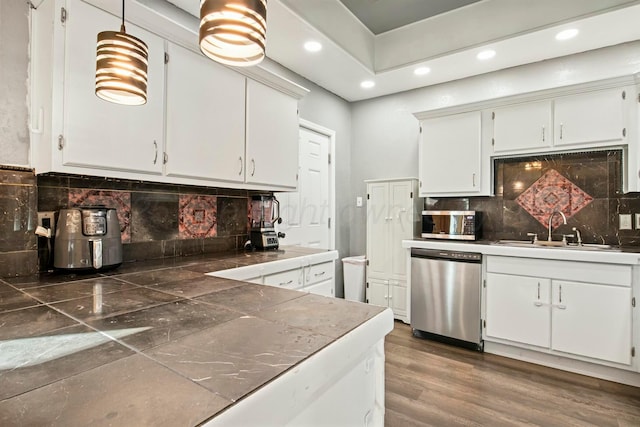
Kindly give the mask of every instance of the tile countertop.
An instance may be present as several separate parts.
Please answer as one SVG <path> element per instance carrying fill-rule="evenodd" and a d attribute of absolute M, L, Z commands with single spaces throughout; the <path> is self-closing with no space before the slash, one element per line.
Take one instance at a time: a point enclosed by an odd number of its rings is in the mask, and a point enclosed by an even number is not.
<path fill-rule="evenodd" d="M 558 247 L 547 248 L 543 247 L 533 247 L 511 246 L 507 244 L 495 244 L 495 242 L 485 241 L 468 242 L 441 240 L 415 239 L 415 240 L 402 240 L 402 248 L 418 248 L 481 253 L 485 255 L 492 255 L 570 261 L 578 261 L 613 264 L 640 265 L 640 248 L 622 248 L 614 250 L 582 250 Z"/>
<path fill-rule="evenodd" d="M 87 274 L 45 274 L 40 277 L 0 280 L 0 425 L 195 425 L 205 421 L 381 312 L 383 308 L 290 290 L 207 276 L 202 273 L 265 262 L 292 259 L 324 251 L 286 246 L 277 251 L 227 254 L 167 261 L 131 263 L 109 272 Z"/>

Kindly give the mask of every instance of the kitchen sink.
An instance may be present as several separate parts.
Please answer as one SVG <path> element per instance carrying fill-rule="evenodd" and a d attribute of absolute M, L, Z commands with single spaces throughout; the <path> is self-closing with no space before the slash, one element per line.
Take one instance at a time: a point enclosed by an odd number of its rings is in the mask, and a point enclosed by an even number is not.
<path fill-rule="evenodd" d="M 545 241 L 539 241 L 535 243 L 530 241 L 514 240 L 501 240 L 494 242 L 491 244 L 517 247 L 540 248 L 559 249 L 585 251 L 601 250 L 612 251 L 619 251 L 620 249 L 616 247 L 604 244 L 584 244 L 580 246 L 573 244 L 565 244 L 560 241 L 555 241 L 551 242 Z"/>

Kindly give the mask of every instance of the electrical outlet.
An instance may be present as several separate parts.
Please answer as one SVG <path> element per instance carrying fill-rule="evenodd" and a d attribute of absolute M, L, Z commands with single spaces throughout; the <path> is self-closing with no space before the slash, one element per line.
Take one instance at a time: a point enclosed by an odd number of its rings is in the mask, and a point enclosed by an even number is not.
<path fill-rule="evenodd" d="M 55 212 L 51 211 L 44 211 L 42 212 L 38 212 L 37 215 L 38 221 L 38 225 L 48 229 L 55 230 Z"/>
<path fill-rule="evenodd" d="M 630 214 L 619 214 L 619 230 L 631 230 L 632 228 L 632 215 Z"/>

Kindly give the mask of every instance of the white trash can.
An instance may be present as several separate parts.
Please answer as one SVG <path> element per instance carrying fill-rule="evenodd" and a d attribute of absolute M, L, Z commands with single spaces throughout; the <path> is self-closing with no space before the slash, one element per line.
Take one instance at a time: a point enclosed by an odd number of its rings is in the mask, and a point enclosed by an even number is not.
<path fill-rule="evenodd" d="M 344 287 L 344 298 L 348 300 L 361 302 L 365 302 L 365 270 L 366 260 L 364 255 L 360 256 L 346 257 L 342 259 L 343 265 Z"/>

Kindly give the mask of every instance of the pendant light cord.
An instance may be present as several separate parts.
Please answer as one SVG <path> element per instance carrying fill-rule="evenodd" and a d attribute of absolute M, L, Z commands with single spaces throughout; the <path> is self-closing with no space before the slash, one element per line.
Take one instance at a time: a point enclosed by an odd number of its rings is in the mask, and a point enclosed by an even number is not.
<path fill-rule="evenodd" d="M 125 28 L 125 0 L 122 0 L 122 16 L 121 31 L 122 33 L 126 33 Z"/>

